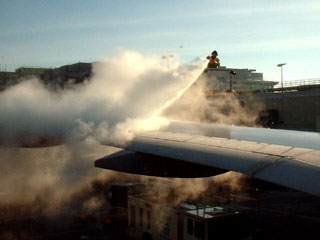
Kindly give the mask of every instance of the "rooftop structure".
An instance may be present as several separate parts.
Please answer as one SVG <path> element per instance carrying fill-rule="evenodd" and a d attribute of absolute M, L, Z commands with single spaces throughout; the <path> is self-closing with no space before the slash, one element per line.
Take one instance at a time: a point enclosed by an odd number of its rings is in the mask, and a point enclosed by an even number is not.
<path fill-rule="evenodd" d="M 263 74 L 255 72 L 257 70 L 251 69 L 241 69 L 233 68 L 221 67 L 219 68 L 207 68 L 207 74 L 208 78 L 207 83 L 208 91 L 224 91 L 228 90 L 243 91 L 261 90 L 268 89 L 273 89 L 278 82 L 270 81 L 263 81 Z M 236 74 L 231 74 L 232 70 Z"/>
<path fill-rule="evenodd" d="M 16 69 L 15 73 L 18 74 L 19 78 L 29 79 L 33 78 L 37 78 L 40 79 L 44 73 L 47 69 L 48 68 L 40 68 L 26 67 L 23 67 Z"/>
<path fill-rule="evenodd" d="M 309 90 L 315 91 L 319 91 L 320 89 L 320 78 L 313 78 L 311 79 L 304 79 L 288 81 L 284 81 L 283 84 L 283 90 L 286 91 L 311 91 Z M 281 89 L 281 85 L 280 84 L 275 86 L 275 90 L 279 90 Z"/>
<path fill-rule="evenodd" d="M 173 239 L 196 240 L 200 239 L 207 240 L 211 239 L 215 236 L 220 239 L 223 236 L 228 239 L 238 237 L 249 237 L 254 227 L 254 215 L 253 211 L 246 211 L 219 206 L 190 202 L 184 202 L 177 205 L 173 202 L 169 202 L 164 199 L 159 200 L 159 196 L 145 195 L 137 195 L 129 197 L 128 202 L 128 236 L 138 239 Z M 232 229 L 232 231 L 227 231 L 227 229 Z"/>
<path fill-rule="evenodd" d="M 79 62 L 71 65 L 65 65 L 58 68 L 46 70 L 43 75 L 42 79 L 45 84 L 50 84 L 64 86 L 66 84 L 70 82 L 75 83 L 80 83 L 84 81 L 85 79 L 90 77 L 92 70 L 92 63 L 83 63 Z"/>
<path fill-rule="evenodd" d="M 44 73 L 47 69 L 43 68 L 22 67 L 17 69 L 16 68 L 15 72 L 0 72 L 0 91 L 5 89 L 22 81 L 25 80 L 36 78 L 37 79 L 41 79 Z"/>

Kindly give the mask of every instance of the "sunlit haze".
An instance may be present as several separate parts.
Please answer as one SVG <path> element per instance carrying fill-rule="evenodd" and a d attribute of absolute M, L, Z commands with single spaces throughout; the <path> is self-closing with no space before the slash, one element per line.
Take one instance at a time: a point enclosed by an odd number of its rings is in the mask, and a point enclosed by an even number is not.
<path fill-rule="evenodd" d="M 251 68 L 263 73 L 265 80 L 279 81 L 280 71 L 276 64 L 284 62 L 288 64 L 284 67 L 284 80 L 292 80 L 308 78 L 316 78 L 320 76 L 318 69 L 320 62 L 320 0 L 299 1 L 285 0 L 281 1 L 269 0 L 255 1 L 251 0 L 207 1 L 98 1 L 60 1 L 22 1 L 14 0 L 12 1 L 1 1 L 0 14 L 0 70 L 7 70 L 11 71 L 22 66 L 56 67 L 77 62 L 92 62 L 104 57 L 114 56 L 121 49 L 125 49 L 137 51 L 147 54 L 154 54 L 160 57 L 164 54 L 169 53 L 182 63 L 189 62 L 198 57 L 206 57 L 212 50 L 216 49 L 223 66 L 235 68 Z"/>

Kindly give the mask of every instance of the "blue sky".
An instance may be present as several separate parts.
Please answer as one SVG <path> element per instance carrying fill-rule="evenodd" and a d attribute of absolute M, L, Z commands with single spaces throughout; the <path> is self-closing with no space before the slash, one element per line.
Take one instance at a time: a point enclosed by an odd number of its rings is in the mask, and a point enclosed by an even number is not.
<path fill-rule="evenodd" d="M 18 67 L 27 66 L 54 67 L 70 63 L 95 61 L 104 56 L 110 57 L 114 55 L 121 49 L 135 50 L 144 53 L 161 55 L 165 53 L 172 53 L 176 56 L 180 56 L 180 62 L 188 62 L 197 57 L 205 57 L 215 49 L 219 52 L 219 57 L 223 65 L 236 68 L 252 68 L 264 73 L 264 79 L 278 81 L 281 73 L 275 64 L 282 62 L 288 63 L 284 68 L 284 80 L 292 80 L 306 78 L 319 78 L 320 54 L 320 0 L 313 0 L 299 1 L 293 0 L 222 0 L 200 1 L 156 1 L 129 1 L 63 0 L 49 1 L 31 0 L 25 1 L 9 0 L 0 0 L 0 69 L 13 70 Z"/>

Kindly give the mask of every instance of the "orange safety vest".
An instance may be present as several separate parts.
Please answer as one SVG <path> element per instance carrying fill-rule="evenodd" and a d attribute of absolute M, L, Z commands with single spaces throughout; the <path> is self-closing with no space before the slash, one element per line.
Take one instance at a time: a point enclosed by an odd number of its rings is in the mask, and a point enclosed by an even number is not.
<path fill-rule="evenodd" d="M 210 68 L 218 68 L 220 66 L 220 62 L 219 58 L 216 57 L 214 60 L 213 58 L 208 56 L 207 59 L 211 59 L 210 60 L 207 67 Z"/>

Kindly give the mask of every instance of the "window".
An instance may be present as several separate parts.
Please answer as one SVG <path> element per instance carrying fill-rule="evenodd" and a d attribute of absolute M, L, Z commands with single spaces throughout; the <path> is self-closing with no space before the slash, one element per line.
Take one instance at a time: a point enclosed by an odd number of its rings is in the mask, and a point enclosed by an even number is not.
<path fill-rule="evenodd" d="M 204 239 L 205 237 L 205 227 L 204 223 L 199 221 L 195 221 L 194 232 L 194 236 L 200 239 Z"/>
<path fill-rule="evenodd" d="M 130 221 L 130 225 L 131 227 L 135 227 L 136 223 L 135 222 L 135 217 L 136 219 L 135 214 L 135 207 L 131 205 L 131 212 Z"/>
<path fill-rule="evenodd" d="M 193 236 L 193 220 L 189 218 L 187 220 L 187 233 L 192 236 Z"/>

